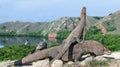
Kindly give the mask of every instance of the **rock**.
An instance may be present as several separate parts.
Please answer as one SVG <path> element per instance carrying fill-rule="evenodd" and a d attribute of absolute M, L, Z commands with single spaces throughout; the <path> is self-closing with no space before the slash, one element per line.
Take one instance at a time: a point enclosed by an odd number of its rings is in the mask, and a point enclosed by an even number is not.
<path fill-rule="evenodd" d="M 72 22 L 68 27 L 68 29 L 72 31 L 75 27 L 75 26 Z"/>
<path fill-rule="evenodd" d="M 63 61 L 59 60 L 55 60 L 51 65 L 51 67 L 63 67 Z"/>
<path fill-rule="evenodd" d="M 79 65 L 82 67 L 86 67 L 86 64 L 94 59 L 91 57 L 89 57 L 87 58 L 80 63 Z"/>
<path fill-rule="evenodd" d="M 50 67 L 49 63 L 49 59 L 45 59 L 45 60 L 38 61 L 33 63 L 32 67 Z"/>
<path fill-rule="evenodd" d="M 94 58 L 91 56 L 89 57 L 88 57 L 79 64 L 81 67 L 85 67 L 90 65 L 87 65 L 94 60 L 101 61 L 106 61 L 107 59 L 102 56 L 98 56 Z"/>
<path fill-rule="evenodd" d="M 6 62 L 0 62 L 0 67 L 11 67 L 12 64 L 13 66 L 13 61 L 8 61 Z"/>
<path fill-rule="evenodd" d="M 70 61 L 66 64 L 71 65 L 74 63 L 71 61 Z"/>
<path fill-rule="evenodd" d="M 75 63 L 71 61 L 70 61 L 69 62 L 64 64 L 63 67 L 70 67 Z"/>
<path fill-rule="evenodd" d="M 73 65 L 70 67 L 81 67 L 78 65 Z"/>
<path fill-rule="evenodd" d="M 33 65 L 21 65 L 23 66 L 19 65 L 21 66 L 12 66 L 15 67 L 40 67 L 36 65 L 37 66 Z"/>
<path fill-rule="evenodd" d="M 49 35 L 48 33 L 48 38 L 52 38 L 50 37 L 56 38 L 58 34 L 56 33 L 50 33 Z"/>
<path fill-rule="evenodd" d="M 120 59 L 120 52 L 115 52 L 110 55 L 102 55 L 105 57 L 113 59 Z"/>
<path fill-rule="evenodd" d="M 98 56 L 94 58 L 95 60 L 102 61 L 106 61 L 107 59 L 102 56 Z"/>

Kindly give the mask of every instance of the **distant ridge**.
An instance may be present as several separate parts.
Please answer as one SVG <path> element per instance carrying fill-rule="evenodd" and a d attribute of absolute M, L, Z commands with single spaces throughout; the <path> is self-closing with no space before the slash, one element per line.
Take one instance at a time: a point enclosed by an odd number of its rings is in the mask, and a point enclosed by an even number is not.
<path fill-rule="evenodd" d="M 57 31 L 63 31 L 75 29 L 73 28 L 79 23 L 80 19 L 79 17 L 62 17 L 58 19 L 50 22 L 33 22 L 35 23 L 30 22 L 32 23 L 28 22 L 16 21 L 12 22 L 8 22 L 0 24 L 0 32 L 10 32 L 12 31 L 17 33 L 15 34 L 20 34 L 35 33 L 39 33 L 43 35 L 47 35 L 47 34 L 56 32 Z M 99 26 L 100 23 L 104 28 L 104 30 L 106 30 L 106 33 L 109 34 L 120 34 L 120 11 L 117 11 L 117 12 L 109 14 L 109 15 L 104 17 L 92 16 L 87 16 L 86 23 L 87 21 L 87 28 L 90 28 L 92 26 L 97 26 L 99 29 L 98 25 Z M 103 29 L 103 28 L 99 28 L 102 29 Z"/>

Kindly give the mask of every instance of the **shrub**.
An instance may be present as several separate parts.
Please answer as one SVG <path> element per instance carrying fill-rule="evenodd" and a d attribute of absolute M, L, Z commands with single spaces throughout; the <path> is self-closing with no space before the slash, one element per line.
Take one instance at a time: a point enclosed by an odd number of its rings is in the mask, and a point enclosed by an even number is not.
<path fill-rule="evenodd" d="M 6 46 L 0 49 L 0 61 L 13 60 L 17 60 L 22 58 L 28 54 L 31 50 L 35 48 L 35 46 L 29 46 L 21 45 L 17 45 L 15 46 Z"/>
<path fill-rule="evenodd" d="M 93 60 L 89 62 L 88 61 L 87 66 L 92 67 L 99 67 L 108 66 L 109 65 L 107 61 L 101 61 Z"/>
<path fill-rule="evenodd" d="M 57 46 L 59 46 L 59 44 L 58 43 L 54 43 L 54 44 L 47 46 L 49 48 Z"/>
<path fill-rule="evenodd" d="M 89 30 L 87 30 L 85 38 L 85 40 L 95 40 L 100 42 L 106 46 L 112 51 L 120 51 L 120 34 L 112 34 L 102 35 L 101 31 L 94 26 L 92 27 L 90 27 Z M 67 38 L 67 37 L 70 33 L 71 32 L 67 31 L 64 33 L 65 32 L 61 32 L 57 34 L 62 38 Z M 67 33 L 68 34 L 64 34 L 66 33 Z"/>
<path fill-rule="evenodd" d="M 14 60 L 18 60 L 28 55 L 30 51 L 31 52 L 34 48 L 35 49 L 36 46 L 32 46 L 20 45 L 15 45 L 13 46 L 5 46 L 2 48 L 0 48 L 0 61 Z M 59 44 L 58 43 L 54 43 L 54 44 L 48 46 L 48 48 L 55 47 L 53 46 L 58 46 Z"/>
<path fill-rule="evenodd" d="M 72 31 L 60 31 L 59 33 L 58 31 L 58 35 L 57 38 L 67 38 L 71 32 Z"/>
<path fill-rule="evenodd" d="M 108 31 L 112 31 L 116 30 L 115 23 L 114 25 L 114 20 L 106 20 L 108 21 L 104 21 L 103 24 L 107 30 Z"/>
<path fill-rule="evenodd" d="M 95 17 L 92 17 L 98 20 L 99 20 L 104 17 L 93 16 Z"/>

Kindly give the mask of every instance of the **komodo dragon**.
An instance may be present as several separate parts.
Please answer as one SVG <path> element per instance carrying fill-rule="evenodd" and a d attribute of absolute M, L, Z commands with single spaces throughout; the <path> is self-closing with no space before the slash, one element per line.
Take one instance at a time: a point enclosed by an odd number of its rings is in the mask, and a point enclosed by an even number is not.
<path fill-rule="evenodd" d="M 70 55 L 68 51 L 62 56 L 61 60 L 65 61 L 74 60 L 79 60 L 81 57 L 82 56 L 85 54 L 90 53 L 92 55 L 96 56 L 105 54 L 110 55 L 111 53 L 111 52 L 108 48 L 104 46 L 100 43 L 96 41 L 92 40 L 88 40 L 81 43 L 77 43 L 76 45 L 73 46 L 75 47 L 71 46 L 73 47 L 73 51 L 71 53 L 71 55 Z M 63 45 L 59 45 L 61 46 L 58 46 L 46 49 L 39 51 L 36 52 L 23 58 L 20 60 L 14 62 L 14 65 L 20 65 L 28 63 L 42 59 L 48 58 L 52 59 L 51 58 L 57 57 L 55 56 L 60 52 L 63 47 Z M 71 56 L 71 58 L 69 57 Z"/>
<path fill-rule="evenodd" d="M 86 7 L 83 7 L 81 13 L 81 20 L 77 27 L 72 31 L 66 40 L 62 49 L 58 55 L 56 55 L 56 56 L 51 62 L 51 63 L 56 59 L 57 59 L 61 58 L 64 54 L 69 48 L 70 46 L 76 44 L 76 43 L 80 43 L 80 40 L 79 40 L 82 36 L 84 40 L 85 35 L 85 31 L 86 19 Z"/>
<path fill-rule="evenodd" d="M 35 49 L 34 49 L 28 54 L 31 54 L 44 49 L 47 49 L 47 44 L 44 40 L 43 42 L 40 42 Z"/>

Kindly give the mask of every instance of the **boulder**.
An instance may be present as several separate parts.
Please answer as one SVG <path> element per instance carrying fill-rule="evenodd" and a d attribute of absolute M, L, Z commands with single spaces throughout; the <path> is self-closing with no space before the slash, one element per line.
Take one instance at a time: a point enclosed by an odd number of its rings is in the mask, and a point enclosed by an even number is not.
<path fill-rule="evenodd" d="M 94 58 L 95 60 L 102 61 L 106 61 L 107 59 L 102 56 L 98 56 Z"/>
<path fill-rule="evenodd" d="M 66 64 L 71 65 L 75 62 L 70 61 Z"/>
<path fill-rule="evenodd" d="M 59 60 L 55 60 L 51 65 L 51 67 L 63 67 L 63 61 Z"/>
<path fill-rule="evenodd" d="M 86 67 L 87 63 L 93 60 L 93 57 L 89 57 L 87 58 L 80 63 L 78 64 L 82 67 Z"/>
<path fill-rule="evenodd" d="M 49 59 L 44 59 L 46 60 L 36 61 L 38 62 L 33 62 L 32 67 L 50 67 L 49 63 Z"/>

